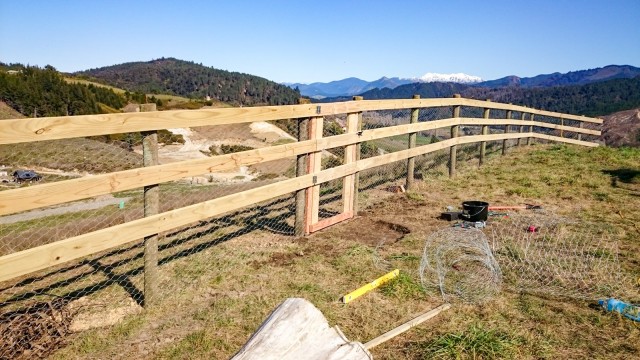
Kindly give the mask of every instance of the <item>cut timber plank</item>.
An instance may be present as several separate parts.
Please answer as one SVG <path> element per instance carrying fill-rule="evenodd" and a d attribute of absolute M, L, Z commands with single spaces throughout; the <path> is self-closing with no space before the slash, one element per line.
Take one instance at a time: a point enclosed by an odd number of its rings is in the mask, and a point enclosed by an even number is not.
<path fill-rule="evenodd" d="M 518 120 L 506 120 L 475 118 L 453 118 L 448 119 L 367 130 L 363 131 L 361 135 L 355 134 L 347 134 L 311 140 L 202 159 L 192 160 L 98 175 L 15 189 L 0 192 L 0 216 L 39 208 L 147 186 L 160 183 L 179 180 L 186 177 L 195 176 L 210 172 L 218 172 L 259 163 L 292 157 L 302 154 L 316 152 L 310 156 L 310 172 L 320 171 L 321 151 L 331 148 L 350 145 L 363 141 L 368 141 L 387 137 L 463 124 L 476 125 L 490 125 L 523 124 Z M 568 127 L 567 131 L 571 131 L 600 136 L 600 131 Z M 527 124 L 557 129 L 559 125 L 528 121 Z M 555 138 L 554 140 L 573 143 L 568 139 Z M 588 142 L 583 141 L 575 144 L 590 146 Z M 321 125 L 322 121 L 318 120 L 315 127 Z M 314 129 L 311 125 L 309 129 L 318 132 L 318 128 Z"/>
<path fill-rule="evenodd" d="M 174 128 L 229 124 L 330 115 L 368 111 L 449 106 L 464 106 L 508 110 L 593 123 L 602 124 L 602 119 L 592 118 L 533 109 L 520 106 L 460 98 L 441 99 L 367 100 L 320 104 L 312 104 L 214 109 L 184 110 L 132 113 L 90 115 L 3 120 L 0 124 L 0 144 L 12 144 L 17 143 L 121 133 L 147 131 Z"/>
<path fill-rule="evenodd" d="M 441 312 L 450 308 L 451 306 L 450 304 L 446 303 L 419 316 L 406 323 L 403 324 L 374 339 L 373 339 L 366 343 L 364 345 L 366 349 L 370 349 L 381 344 L 402 333 L 407 331 L 412 328 L 436 316 Z"/>
<path fill-rule="evenodd" d="M 345 212 L 323 220 L 310 225 L 309 228 L 309 233 L 312 233 L 333 225 L 343 221 L 351 218 L 354 216 L 353 212 Z"/>

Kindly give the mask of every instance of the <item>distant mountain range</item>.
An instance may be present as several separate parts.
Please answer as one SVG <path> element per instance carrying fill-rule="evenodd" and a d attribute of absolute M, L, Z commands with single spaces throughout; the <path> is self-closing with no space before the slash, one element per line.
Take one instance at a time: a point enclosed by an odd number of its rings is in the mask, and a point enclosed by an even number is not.
<path fill-rule="evenodd" d="M 468 75 L 460 73 L 454 74 L 449 74 L 427 73 L 421 77 L 415 78 L 383 77 L 374 81 L 369 82 L 358 78 L 353 77 L 326 83 L 318 82 L 309 84 L 297 83 L 284 83 L 291 88 L 298 88 L 303 96 L 308 96 L 312 98 L 319 99 L 330 97 L 350 96 L 360 94 L 370 90 L 387 88 L 392 89 L 402 85 L 414 83 L 448 82 L 469 84 L 483 81 L 480 77 Z"/>
<path fill-rule="evenodd" d="M 599 68 L 562 73 L 543 74 L 532 77 L 521 78 L 513 75 L 494 80 L 481 82 L 476 86 L 494 88 L 509 86 L 518 86 L 527 88 L 536 87 L 548 87 L 572 85 L 584 85 L 597 82 L 623 78 L 633 78 L 640 75 L 640 68 L 627 65 L 611 65 Z"/>
<path fill-rule="evenodd" d="M 353 77 L 326 83 L 318 82 L 310 84 L 292 83 L 285 84 L 293 88 L 298 88 L 303 96 L 307 96 L 317 99 L 361 95 L 374 89 L 379 89 L 378 94 L 386 88 L 391 90 L 403 85 L 415 83 L 432 83 L 436 82 L 466 84 L 486 88 L 517 87 L 531 88 L 540 87 L 549 87 L 573 85 L 584 85 L 597 82 L 623 78 L 629 79 L 640 75 L 640 68 L 627 65 L 610 65 L 600 68 L 563 73 L 544 74 L 531 77 L 520 77 L 513 75 L 494 80 L 482 81 L 480 77 L 463 74 L 446 74 L 428 73 L 418 78 L 383 77 L 377 80 L 370 82 Z"/>

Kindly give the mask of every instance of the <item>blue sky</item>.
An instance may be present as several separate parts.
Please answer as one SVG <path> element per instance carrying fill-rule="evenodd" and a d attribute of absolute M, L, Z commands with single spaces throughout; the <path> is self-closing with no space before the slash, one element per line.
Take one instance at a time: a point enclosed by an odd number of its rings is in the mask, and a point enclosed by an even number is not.
<path fill-rule="evenodd" d="M 640 0 L 520 0 L 502 1 L 482 0 L 416 1 L 344 0 L 288 1 L 282 0 L 186 1 L 0 0 L 0 61 L 26 63 L 42 66 L 49 64 L 62 71 L 68 72 L 134 61 L 145 61 L 162 57 L 174 57 L 226 70 L 244 72 L 281 82 L 324 82 L 353 76 L 372 81 L 383 76 L 417 77 L 429 72 L 450 73 L 461 72 L 491 80 L 508 75 L 531 76 L 544 73 L 573 71 L 615 64 L 640 65 Z"/>

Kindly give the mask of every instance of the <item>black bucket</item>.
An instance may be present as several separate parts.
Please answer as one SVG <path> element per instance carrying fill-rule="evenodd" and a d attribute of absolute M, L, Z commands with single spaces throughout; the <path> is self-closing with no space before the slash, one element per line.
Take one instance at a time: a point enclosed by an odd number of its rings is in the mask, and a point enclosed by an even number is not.
<path fill-rule="evenodd" d="M 459 216 L 462 220 L 473 222 L 482 221 L 486 221 L 488 218 L 488 211 L 489 205 L 487 202 L 479 201 L 466 201 L 462 203 L 463 207 L 463 212 Z"/>

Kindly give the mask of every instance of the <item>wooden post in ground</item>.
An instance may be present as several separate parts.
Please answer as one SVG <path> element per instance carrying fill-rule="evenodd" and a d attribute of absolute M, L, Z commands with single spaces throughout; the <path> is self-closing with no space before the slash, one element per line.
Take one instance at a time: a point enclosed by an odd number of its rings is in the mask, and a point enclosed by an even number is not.
<path fill-rule="evenodd" d="M 305 219 L 305 233 L 307 234 L 311 233 L 311 226 L 317 223 L 319 218 L 319 209 L 320 185 L 314 181 L 314 186 L 307 189 L 306 194 Z M 308 140 L 314 140 L 322 138 L 323 132 L 323 117 L 311 117 L 308 122 Z M 307 165 L 307 174 L 318 173 L 321 169 L 322 151 L 318 151 L 309 154 Z"/>
<path fill-rule="evenodd" d="M 533 139 L 532 137 L 528 137 L 527 140 L 527 145 L 532 145 L 533 143 Z M 535 114 L 531 113 L 530 116 L 530 121 L 533 122 Z M 533 131 L 533 125 L 530 125 L 529 128 L 529 132 L 532 133 Z"/>
<path fill-rule="evenodd" d="M 410 157 L 407 162 L 407 171 L 405 188 L 407 191 L 411 189 L 414 183 L 415 161 L 415 157 Z M 413 132 L 409 133 L 408 148 L 410 149 L 416 147 L 416 141 L 417 133 Z M 413 124 L 418 122 L 419 114 L 419 108 L 413 108 L 411 111 L 410 123 Z M 420 95 L 416 94 L 417 95 L 413 95 L 413 99 L 420 99 Z"/>
<path fill-rule="evenodd" d="M 582 134 L 580 133 L 578 133 L 577 138 L 577 140 L 581 141 L 582 139 Z M 583 127 L 583 122 L 581 121 L 579 121 L 579 128 L 582 129 Z"/>
<path fill-rule="evenodd" d="M 155 234 L 144 238 L 144 299 L 143 303 L 145 308 L 148 308 L 157 302 L 158 272 L 158 235 Z M 158 142 L 157 131 L 142 132 L 143 160 L 144 167 L 159 165 L 158 154 Z M 143 187 L 144 199 L 144 216 L 148 217 L 159 213 L 159 185 L 156 184 Z"/>
<path fill-rule="evenodd" d="M 296 192 L 295 202 L 295 217 L 294 230 L 295 236 L 305 236 L 305 221 L 306 199 L 306 189 L 301 189 Z M 307 162 L 308 156 L 307 154 L 302 154 L 297 156 L 296 169 L 296 177 L 306 175 L 308 168 Z M 308 125 L 309 121 L 306 117 L 302 119 L 298 119 L 298 141 L 305 141 L 308 137 Z M 303 98 L 299 98 L 299 104 L 309 104 L 311 100 Z"/>
<path fill-rule="evenodd" d="M 523 112 L 522 111 L 520 120 L 524 123 L 526 117 L 526 113 Z M 522 139 L 523 138 L 518 138 L 517 142 L 517 146 L 521 146 L 523 142 Z M 519 128 L 519 133 L 523 133 L 524 131 L 524 125 L 520 125 Z"/>
<path fill-rule="evenodd" d="M 452 178 L 455 177 L 455 172 L 457 157 L 457 145 L 452 145 L 450 148 L 449 172 L 449 176 Z M 451 138 L 455 138 L 458 137 L 459 125 L 455 125 L 451 127 Z M 457 118 L 461 116 L 460 115 L 461 106 L 453 106 L 453 118 Z M 461 98 L 461 94 L 454 94 L 453 98 Z"/>
<path fill-rule="evenodd" d="M 343 214 L 353 214 L 355 193 L 355 174 L 353 175 L 348 175 L 343 178 L 343 189 L 342 193 L 343 207 Z M 358 124 L 361 112 L 355 113 L 348 113 L 346 120 L 346 133 L 357 133 L 358 129 Z M 356 145 L 345 145 L 344 154 L 344 164 L 352 163 L 356 161 Z M 353 101 L 362 100 L 355 97 L 354 97 Z"/>
<path fill-rule="evenodd" d="M 486 141 L 482 141 L 481 144 L 480 150 L 479 165 L 483 165 L 486 155 Z M 485 119 L 489 119 L 490 117 L 490 113 L 491 109 L 487 107 L 488 108 L 484 108 L 483 114 L 483 118 Z M 488 133 L 488 125 L 483 125 L 482 128 L 481 134 L 483 135 L 487 135 Z M 485 101 L 489 102 L 492 100 L 488 99 Z"/>
<path fill-rule="evenodd" d="M 354 173 L 354 193 L 352 209 L 354 216 L 358 214 L 359 208 L 358 204 L 359 184 L 359 172 Z M 359 141 L 356 145 L 355 154 L 355 162 L 359 161 L 361 158 L 361 144 Z M 362 112 L 359 112 L 358 115 L 357 130 L 358 132 L 362 131 Z M 355 101 L 359 101 L 363 100 L 363 96 L 354 96 L 353 99 Z"/>
<path fill-rule="evenodd" d="M 560 120 L 560 125 L 563 126 L 564 126 L 564 118 L 561 117 Z M 560 132 L 560 137 L 564 137 L 563 134 L 563 130 L 561 127 Z"/>
<path fill-rule="evenodd" d="M 507 148 L 507 142 L 508 140 L 504 139 L 506 140 L 503 140 L 502 150 L 501 154 L 504 155 L 506 154 Z M 507 110 L 505 119 L 511 119 L 512 117 L 512 112 L 511 110 Z M 509 125 L 505 125 L 504 133 L 507 134 L 509 131 Z"/>

